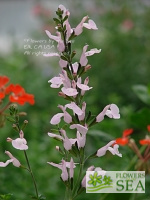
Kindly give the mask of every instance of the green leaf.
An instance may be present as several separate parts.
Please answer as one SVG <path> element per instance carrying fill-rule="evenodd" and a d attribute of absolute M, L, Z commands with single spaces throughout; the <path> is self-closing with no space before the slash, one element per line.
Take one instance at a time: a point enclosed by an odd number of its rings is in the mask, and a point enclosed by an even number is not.
<path fill-rule="evenodd" d="M 132 88 L 134 92 L 140 100 L 147 104 L 148 105 L 150 105 L 150 93 L 149 88 L 143 85 L 136 85 L 132 87 Z"/>
<path fill-rule="evenodd" d="M 12 198 L 13 194 L 3 194 L 5 195 L 0 195 L 0 200 L 11 200 L 11 196 Z"/>
<path fill-rule="evenodd" d="M 60 21 L 60 20 L 56 18 L 53 18 L 53 19 L 57 25 L 62 23 Z"/>

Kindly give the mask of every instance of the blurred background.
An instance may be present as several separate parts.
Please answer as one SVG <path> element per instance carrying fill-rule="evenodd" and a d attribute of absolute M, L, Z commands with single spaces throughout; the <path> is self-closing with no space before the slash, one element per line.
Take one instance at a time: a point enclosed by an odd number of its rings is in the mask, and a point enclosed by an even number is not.
<path fill-rule="evenodd" d="M 50 42 L 44 30 L 48 30 L 55 34 L 55 25 L 52 17 L 56 17 L 55 12 L 61 3 L 71 12 L 70 21 L 72 28 L 76 26 L 86 14 L 97 23 L 98 31 L 91 31 L 85 29 L 80 37 L 76 38 L 72 48 L 78 52 L 75 58 L 75 62 L 80 58 L 80 54 L 84 45 L 88 44 L 89 48 L 101 48 L 102 52 L 89 58 L 89 62 L 92 66 L 91 70 L 87 74 L 90 78 L 90 85 L 94 88 L 85 94 L 85 99 L 89 110 L 96 115 L 109 103 L 116 103 L 120 109 L 121 119 L 115 120 L 107 118 L 102 122 L 94 127 L 89 131 L 87 145 L 87 152 L 92 153 L 105 144 L 114 138 L 121 137 L 123 130 L 130 128 L 134 128 L 133 138 L 137 141 L 144 138 L 147 133 L 146 127 L 150 122 L 150 0 L 128 0 L 124 1 L 116 0 L 75 0 L 45 0 L 41 1 L 29 0 L 0 0 L 0 75 L 5 75 L 10 77 L 10 82 L 20 84 L 25 88 L 27 92 L 35 95 L 35 106 L 26 105 L 18 109 L 28 113 L 27 117 L 22 117 L 22 121 L 26 118 L 29 122 L 25 132 L 25 136 L 29 145 L 28 155 L 37 180 L 40 193 L 44 195 L 49 199 L 62 199 L 65 187 L 59 178 L 60 171 L 48 165 L 46 161 L 60 162 L 61 157 L 55 149 L 55 147 L 58 143 L 47 136 L 47 133 L 52 127 L 49 122 L 52 116 L 60 110 L 56 106 L 61 103 L 63 105 L 66 103 L 57 95 L 59 90 L 51 89 L 47 81 L 60 72 L 57 58 L 44 58 L 41 52 L 55 51 L 54 43 Z M 18 200 L 26 200 L 33 190 L 30 178 L 26 171 L 14 167 L 11 165 L 6 168 L 0 168 L 0 194 L 10 193 L 14 194 L 13 199 Z M 120 147 L 120 151 L 123 155 L 122 159 L 109 154 L 99 159 L 90 161 L 87 165 L 87 167 L 92 164 L 105 170 L 123 170 L 127 169 L 134 154 L 127 146 Z M 133 200 L 133 199 L 146 200 L 150 199 L 150 175 L 147 175 L 146 182 L 146 193 L 137 195 L 125 194 L 88 194 L 84 193 L 78 198 L 79 200 L 90 199 L 100 200 L 104 199 L 115 200 L 119 198 Z M 11 123 L 6 122 L 4 127 L 0 128 L 0 161 L 7 160 L 4 150 L 9 150 L 24 163 L 25 161 L 22 153 L 15 150 L 6 141 L 7 137 L 16 138 L 16 133 L 11 127 Z M 130 170 L 134 170 L 136 166 L 132 166 Z"/>

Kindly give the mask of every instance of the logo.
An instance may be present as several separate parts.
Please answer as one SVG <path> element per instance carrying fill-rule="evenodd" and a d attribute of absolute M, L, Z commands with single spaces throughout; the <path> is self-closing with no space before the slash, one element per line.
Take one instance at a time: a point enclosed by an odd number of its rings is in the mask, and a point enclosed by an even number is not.
<path fill-rule="evenodd" d="M 87 171 L 86 174 L 86 192 L 89 193 L 145 193 L 145 171 Z"/>

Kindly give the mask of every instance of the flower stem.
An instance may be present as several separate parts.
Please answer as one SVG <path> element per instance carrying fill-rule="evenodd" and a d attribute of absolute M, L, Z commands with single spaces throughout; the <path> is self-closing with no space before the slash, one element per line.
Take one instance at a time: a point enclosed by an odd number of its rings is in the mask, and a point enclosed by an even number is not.
<path fill-rule="evenodd" d="M 38 199 L 39 194 L 38 196 L 38 191 L 36 181 L 35 179 L 32 171 L 31 168 L 27 154 L 25 150 L 24 149 L 24 153 L 28 167 L 29 170 L 28 170 L 32 178 L 33 184 L 35 189 L 35 193 L 38 200 L 39 198 Z"/>
<path fill-rule="evenodd" d="M 9 102 L 5 105 L 7 106 L 5 106 L 0 110 L 0 114 L 1 114 L 8 108 L 11 103 L 12 102 Z"/>

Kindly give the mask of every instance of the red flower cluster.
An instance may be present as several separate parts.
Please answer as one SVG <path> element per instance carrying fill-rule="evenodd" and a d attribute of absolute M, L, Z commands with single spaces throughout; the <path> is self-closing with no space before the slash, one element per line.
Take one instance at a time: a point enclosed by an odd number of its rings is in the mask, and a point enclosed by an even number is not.
<path fill-rule="evenodd" d="M 129 142 L 129 137 L 128 136 L 133 133 L 133 129 L 127 129 L 123 131 L 123 133 L 122 138 L 118 138 L 116 139 L 116 143 L 123 146 L 128 144 Z M 150 138 L 144 138 L 146 139 L 139 140 L 139 143 L 142 145 L 150 145 Z M 147 128 L 148 132 L 150 132 L 150 125 L 148 125 Z"/>
<path fill-rule="evenodd" d="M 9 78 L 5 76 L 0 76 L 0 100 L 4 98 L 5 96 L 5 88 L 6 90 L 5 85 L 9 82 Z"/>
<path fill-rule="evenodd" d="M 129 140 L 128 136 L 133 133 L 133 129 L 127 129 L 123 131 L 123 133 L 122 138 L 118 138 L 116 139 L 116 143 L 123 146 L 127 144 L 128 144 Z"/>
<path fill-rule="evenodd" d="M 9 101 L 13 103 L 17 103 L 21 105 L 24 105 L 26 102 L 32 105 L 35 103 L 34 99 L 34 95 L 26 93 L 24 88 L 18 84 L 14 85 L 15 84 L 10 84 L 10 85 L 6 87 L 6 85 L 9 81 L 9 78 L 5 76 L 0 76 L 0 100 L 4 98 L 6 96 L 4 95 L 9 95 Z"/>

